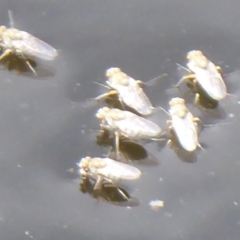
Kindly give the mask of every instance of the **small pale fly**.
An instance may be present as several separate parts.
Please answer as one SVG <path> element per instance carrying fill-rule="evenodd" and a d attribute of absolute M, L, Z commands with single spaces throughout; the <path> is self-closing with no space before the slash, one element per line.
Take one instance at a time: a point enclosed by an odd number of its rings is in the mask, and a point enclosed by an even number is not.
<path fill-rule="evenodd" d="M 117 182 L 121 180 L 135 180 L 139 178 L 141 174 L 140 170 L 130 165 L 115 161 L 109 158 L 92 158 L 88 156 L 86 157 L 81 159 L 78 165 L 80 168 L 80 174 L 84 177 L 90 177 L 96 179 L 97 179 L 94 189 L 96 189 L 100 188 L 103 181 L 105 180 L 112 183 Z"/>
<path fill-rule="evenodd" d="M 0 57 L 0 61 L 4 59 L 6 57 L 11 54 L 15 54 L 25 59 L 29 67 L 34 73 L 36 76 L 36 73 L 34 69 L 31 65 L 26 59 L 26 57 L 36 57 L 45 60 L 53 60 L 58 54 L 57 50 L 48 44 L 43 41 L 24 31 L 19 30 L 15 28 L 14 29 L 13 23 L 12 14 L 9 10 L 9 14 L 11 25 L 10 29 L 5 26 L 1 26 L 0 29 L 0 46 L 3 50 L 3 52 L 1 56 Z"/>
<path fill-rule="evenodd" d="M 188 61 L 187 66 L 191 73 L 191 74 L 185 76 L 181 79 L 177 85 L 178 85 L 183 81 L 187 80 L 191 82 L 193 85 L 196 89 L 199 85 L 204 92 L 205 92 L 208 97 L 216 101 L 219 101 L 223 99 L 227 96 L 227 89 L 221 73 L 221 69 L 219 66 L 215 66 L 210 60 L 208 60 L 206 56 L 204 56 L 202 52 L 198 50 L 192 50 L 194 51 L 190 51 L 187 55 L 187 59 Z M 195 102 L 198 103 L 199 99 L 199 94 L 196 94 L 196 97 Z"/>
<path fill-rule="evenodd" d="M 96 100 L 99 100 L 103 98 L 107 97 L 111 95 L 118 95 L 118 97 L 121 103 L 133 109 L 140 114 L 144 116 L 152 115 L 154 108 L 152 104 L 147 96 L 141 87 L 144 83 L 143 81 L 133 79 L 125 73 L 119 68 L 111 68 L 106 71 L 106 77 L 109 79 L 105 82 L 110 90 L 110 91 L 97 97 Z"/>
<path fill-rule="evenodd" d="M 195 151 L 198 146 L 202 148 L 198 141 L 198 124 L 201 120 L 197 118 L 194 118 L 192 114 L 190 113 L 185 104 L 185 100 L 181 98 L 173 98 L 169 103 L 170 107 L 169 112 L 171 118 L 172 119 L 167 122 L 169 126 L 170 134 L 175 133 L 175 137 L 176 136 L 178 141 L 182 148 L 189 152 Z M 172 143 L 170 139 L 169 142 L 170 147 Z"/>
<path fill-rule="evenodd" d="M 160 137 L 162 132 L 159 126 L 153 122 L 149 120 L 139 116 L 131 112 L 127 111 L 120 110 L 115 108 L 111 109 L 107 107 L 103 107 L 97 111 L 96 116 L 101 122 L 101 128 L 115 133 L 117 156 L 119 152 L 119 140 L 120 136 L 123 136 L 133 140 L 156 140 Z"/>

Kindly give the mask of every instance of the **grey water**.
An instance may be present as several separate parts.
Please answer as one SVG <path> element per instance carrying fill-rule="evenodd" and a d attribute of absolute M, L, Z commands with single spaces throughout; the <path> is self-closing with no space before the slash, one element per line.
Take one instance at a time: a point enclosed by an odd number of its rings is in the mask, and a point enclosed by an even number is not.
<path fill-rule="evenodd" d="M 230 73 L 240 69 L 240 2 L 236 0 L 226 1 L 213 1 L 199 0 L 187 1 L 141 0 L 117 1 L 74 0 L 64 1 L 2 0 L 0 4 L 0 25 L 9 25 L 8 10 L 12 11 L 16 28 L 28 32 L 50 44 L 60 52 L 55 62 L 43 62 L 44 74 L 36 77 L 1 69 L 0 76 L 0 227 L 0 238 L 6 240 L 18 239 L 55 240 L 75 239 L 86 240 L 130 239 L 135 240 L 156 239 L 177 240 L 181 239 L 190 240 L 223 239 L 238 240 L 240 233 L 240 194 L 239 190 L 240 174 L 239 142 L 240 136 L 239 125 L 240 107 L 238 98 L 230 95 L 219 103 L 226 117 L 222 118 L 212 117 L 198 110 L 188 103 L 195 116 L 199 117 L 207 124 L 217 124 L 202 131 L 199 138 L 205 149 L 197 151 L 194 161 L 185 161 L 167 147 L 159 149 L 157 143 L 150 143 L 145 146 L 159 161 L 158 165 L 137 165 L 142 172 L 141 179 L 128 183 L 123 183 L 130 195 L 139 200 L 139 206 L 131 207 L 118 206 L 97 200 L 79 191 L 79 177 L 76 163 L 84 156 L 102 156 L 108 152 L 108 148 L 96 145 L 94 130 L 98 130 L 98 122 L 95 118 L 95 112 L 99 106 L 84 107 L 84 100 L 97 96 L 102 90 L 94 81 L 105 83 L 105 70 L 111 67 L 119 67 L 134 78 L 146 81 L 164 73 L 169 74 L 160 84 L 146 89 L 147 93 L 154 105 L 167 109 L 169 99 L 181 95 L 177 89 L 171 88 L 180 78 L 176 63 L 185 65 L 187 52 L 194 49 L 203 51 L 213 62 L 222 67 L 224 73 Z M 240 75 L 234 73 L 227 83 L 229 93 L 240 96 Z M 164 129 L 168 116 L 163 113 L 157 113 L 152 119 Z M 157 212 L 150 209 L 149 202 L 157 199 L 164 201 L 164 207 Z M 225 125 L 216 125 L 224 122 L 231 122 Z M 75 169 L 74 173 L 68 172 L 71 168 Z"/>

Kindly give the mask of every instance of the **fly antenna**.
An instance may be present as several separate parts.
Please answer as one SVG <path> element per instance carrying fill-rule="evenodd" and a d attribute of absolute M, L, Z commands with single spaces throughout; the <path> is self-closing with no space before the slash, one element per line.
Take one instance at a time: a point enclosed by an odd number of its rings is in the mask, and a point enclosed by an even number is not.
<path fill-rule="evenodd" d="M 13 14 L 11 10 L 8 10 L 9 19 L 10 23 L 10 27 L 13 28 L 14 28 L 14 25 Z"/>

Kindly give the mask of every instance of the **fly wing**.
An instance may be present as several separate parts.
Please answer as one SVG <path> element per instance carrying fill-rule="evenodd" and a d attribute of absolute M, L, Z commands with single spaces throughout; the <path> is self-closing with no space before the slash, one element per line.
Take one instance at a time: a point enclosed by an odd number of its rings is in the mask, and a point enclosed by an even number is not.
<path fill-rule="evenodd" d="M 129 80 L 129 84 L 128 86 L 124 86 L 124 88 L 119 89 L 119 95 L 123 100 L 124 103 L 135 110 L 139 113 L 143 115 L 150 115 L 152 112 L 153 107 L 149 99 L 144 92 L 142 88 L 138 86 L 135 80 L 130 78 Z"/>
<path fill-rule="evenodd" d="M 206 92 L 210 97 L 216 100 L 220 100 L 226 97 L 227 91 L 226 86 L 223 80 L 221 75 L 217 70 L 215 66 L 211 61 L 210 63 L 209 61 L 208 66 L 206 69 L 198 68 L 195 73 L 197 78 L 198 82 L 201 86 Z"/>
<path fill-rule="evenodd" d="M 21 32 L 22 36 L 21 43 L 23 50 L 22 48 L 23 53 L 31 56 L 32 55 L 45 60 L 53 60 L 57 55 L 57 50 L 45 42 L 41 40 L 26 32 L 22 31 Z"/>
<path fill-rule="evenodd" d="M 191 113 L 188 113 L 186 117 L 184 118 L 180 118 L 176 116 L 173 116 L 172 119 L 172 126 L 175 132 L 179 142 L 185 150 L 190 151 L 192 151 L 196 149 L 198 144 L 198 136 L 196 127 L 192 119 L 193 118 Z"/>
<path fill-rule="evenodd" d="M 115 161 L 109 158 L 105 158 L 101 159 L 106 163 L 106 166 L 98 170 L 98 173 L 101 174 L 106 177 L 113 176 L 120 179 L 133 180 L 137 179 L 140 177 L 141 173 L 142 172 L 138 169 L 130 165 Z"/>
<path fill-rule="evenodd" d="M 115 124 L 121 132 L 127 135 L 131 138 L 131 137 L 142 138 L 152 138 L 157 137 L 160 135 L 161 131 L 160 127 L 158 125 L 151 121 L 135 114 L 127 111 L 123 111 L 125 116 L 125 118 L 119 120 L 115 120 Z"/>

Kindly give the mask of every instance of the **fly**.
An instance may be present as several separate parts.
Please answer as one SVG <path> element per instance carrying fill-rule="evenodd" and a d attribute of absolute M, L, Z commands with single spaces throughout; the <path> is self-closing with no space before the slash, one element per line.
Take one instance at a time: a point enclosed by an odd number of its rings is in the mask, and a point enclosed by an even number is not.
<path fill-rule="evenodd" d="M 100 126 L 104 130 L 109 130 L 110 132 L 114 132 L 115 136 L 115 143 L 117 152 L 117 156 L 119 156 L 119 142 L 120 136 L 123 136 L 133 140 L 154 140 L 159 139 L 162 132 L 161 128 L 153 122 L 149 120 L 139 116 L 131 112 L 127 111 L 120 110 L 115 108 L 111 109 L 107 107 L 103 107 L 97 111 L 96 116 L 101 122 Z"/>
<path fill-rule="evenodd" d="M 193 86 L 197 90 L 198 86 L 205 92 L 208 97 L 216 101 L 219 101 L 225 98 L 227 94 L 227 91 L 226 86 L 221 73 L 221 68 L 213 63 L 205 56 L 204 56 L 202 52 L 198 50 L 193 50 L 188 53 L 187 56 L 188 63 L 187 64 L 188 69 L 187 70 L 191 72 L 189 75 L 185 76 L 181 79 L 177 85 L 178 87 L 181 82 L 188 80 Z M 196 93 L 195 103 L 199 103 L 199 93 Z"/>
<path fill-rule="evenodd" d="M 19 30 L 15 28 L 14 29 L 13 19 L 11 11 L 9 11 L 10 23 L 10 29 L 5 26 L 1 26 L 0 29 L 0 45 L 3 50 L 3 52 L 1 56 L 0 57 L 0 61 L 12 54 L 15 54 L 23 58 L 26 62 L 28 66 L 35 75 L 36 75 L 36 73 L 34 69 L 31 65 L 26 59 L 26 57 L 35 57 L 46 60 L 53 60 L 58 54 L 57 50 L 48 44 L 43 41 L 24 31 Z"/>
<path fill-rule="evenodd" d="M 98 189 L 101 188 L 102 182 L 105 180 L 112 183 L 117 182 L 121 180 L 135 180 L 139 178 L 141 174 L 140 170 L 134 167 L 124 163 L 118 162 L 109 158 L 92 158 L 88 156 L 86 157 L 81 159 L 81 161 L 77 164 L 80 168 L 80 174 L 84 177 L 88 177 L 92 178 L 97 179 L 94 189 Z"/>
<path fill-rule="evenodd" d="M 198 147 L 202 148 L 198 141 L 198 124 L 201 120 L 197 118 L 194 118 L 192 114 L 190 113 L 185 104 L 185 100 L 181 98 L 173 98 L 169 103 L 170 107 L 169 112 L 171 118 L 172 119 L 167 122 L 169 126 L 170 133 L 173 137 L 173 132 L 175 136 L 176 136 L 179 143 L 182 147 L 184 149 L 189 152 L 195 151 L 197 147 Z M 172 142 L 170 139 L 168 143 L 171 147 Z"/>
<path fill-rule="evenodd" d="M 118 95 L 118 97 L 121 103 L 133 109 L 140 114 L 144 116 L 147 116 L 152 114 L 154 109 L 155 109 L 147 96 L 141 87 L 141 85 L 145 84 L 147 84 L 139 80 L 136 80 L 129 76 L 125 73 L 119 68 L 111 68 L 106 71 L 106 76 L 108 80 L 106 82 L 107 86 L 110 90 L 110 91 L 95 98 L 97 100 L 113 95 Z M 159 79 L 161 76 L 154 79 L 150 80 L 151 81 Z"/>

